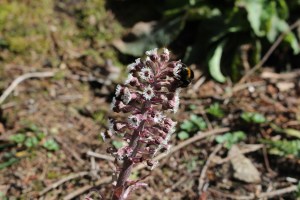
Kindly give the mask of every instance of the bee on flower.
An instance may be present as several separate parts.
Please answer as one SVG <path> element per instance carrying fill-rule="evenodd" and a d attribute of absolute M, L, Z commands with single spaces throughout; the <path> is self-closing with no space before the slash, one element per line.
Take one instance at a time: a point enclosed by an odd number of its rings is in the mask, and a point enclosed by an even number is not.
<path fill-rule="evenodd" d="M 166 115 L 171 112 L 175 113 L 178 111 L 180 102 L 179 95 L 182 87 L 187 87 L 191 82 L 194 76 L 193 71 L 187 67 L 180 61 L 170 61 L 170 51 L 166 48 L 150 50 L 146 52 L 144 57 L 136 59 L 135 62 L 127 66 L 128 76 L 123 85 L 116 86 L 115 96 L 112 101 L 111 106 L 112 111 L 119 113 L 127 113 L 127 120 L 122 121 L 114 120 L 109 120 L 109 133 L 117 135 L 121 135 L 125 141 L 126 145 L 118 150 L 114 150 L 110 148 L 111 155 L 115 157 L 117 163 L 121 163 L 121 167 L 118 166 L 117 177 L 113 199 L 125 199 L 132 190 L 139 186 L 146 186 L 138 182 L 133 183 L 128 179 L 133 165 L 142 162 L 146 164 L 152 169 L 159 164 L 151 159 L 162 150 L 169 150 L 171 146 L 169 142 L 172 134 L 175 130 L 176 123 Z"/>

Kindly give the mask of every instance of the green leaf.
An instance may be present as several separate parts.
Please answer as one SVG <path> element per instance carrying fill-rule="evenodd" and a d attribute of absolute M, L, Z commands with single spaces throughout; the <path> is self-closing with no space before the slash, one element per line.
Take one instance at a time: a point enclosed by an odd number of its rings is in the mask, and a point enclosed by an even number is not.
<path fill-rule="evenodd" d="M 191 172 L 197 169 L 197 165 L 198 167 L 196 160 L 197 160 L 194 156 L 193 158 L 189 160 L 186 164 L 187 170 L 189 172 Z"/>
<path fill-rule="evenodd" d="M 14 158 L 10 158 L 7 162 L 1 163 L 0 164 L 0 170 L 4 169 L 5 168 L 10 166 L 19 161 L 19 159 L 12 157 Z"/>
<path fill-rule="evenodd" d="M 245 121 L 249 123 L 256 123 L 258 124 L 266 122 L 266 118 L 261 114 L 259 113 L 245 112 L 244 112 L 241 114 L 241 118 Z"/>
<path fill-rule="evenodd" d="M 266 121 L 265 117 L 261 114 L 257 113 L 254 113 L 252 117 L 252 121 L 255 123 L 262 123 L 266 122 Z"/>
<path fill-rule="evenodd" d="M 243 2 L 245 7 L 247 11 L 247 17 L 250 24 L 253 30 L 257 36 L 262 36 L 263 34 L 263 33 L 260 28 L 261 28 L 261 16 L 263 12 L 263 4 L 262 0 L 245 0 L 241 2 Z"/>
<path fill-rule="evenodd" d="M 230 137 L 230 134 L 229 133 L 225 133 L 227 134 L 217 136 L 215 139 L 217 143 L 221 143 L 219 144 L 226 142 L 224 141 L 228 141 Z"/>
<path fill-rule="evenodd" d="M 40 131 L 39 130 L 38 126 L 33 123 L 30 123 L 28 127 L 30 131 L 31 129 L 31 131 L 36 133 Z"/>
<path fill-rule="evenodd" d="M 295 55 L 300 53 L 300 45 L 295 35 L 293 35 L 295 34 L 291 32 L 289 33 L 285 36 L 284 41 L 286 41 L 290 46 L 293 50 L 293 52 Z"/>
<path fill-rule="evenodd" d="M 182 131 L 178 133 L 178 137 L 180 140 L 184 140 L 189 138 L 190 137 L 188 133 L 184 131 Z"/>
<path fill-rule="evenodd" d="M 35 136 L 31 137 L 28 137 L 25 142 L 25 146 L 29 148 L 32 148 L 37 146 L 38 142 L 38 141 L 37 137 L 33 137 Z"/>
<path fill-rule="evenodd" d="M 221 64 L 220 66 L 222 54 L 223 53 L 224 43 L 220 43 L 214 51 L 213 55 L 209 58 L 208 63 L 209 71 L 211 76 L 217 81 L 223 83 L 227 80 L 226 79 L 222 73 L 221 70 Z"/>
<path fill-rule="evenodd" d="M 284 129 L 280 128 L 280 127 L 273 123 L 270 124 L 270 125 L 273 130 L 279 133 L 284 133 L 290 136 L 296 137 L 300 139 L 300 131 L 295 129 L 290 128 Z"/>
<path fill-rule="evenodd" d="M 184 120 L 184 121 L 180 126 L 181 129 L 187 131 L 187 132 L 191 132 L 193 130 L 195 125 L 194 124 L 194 123 L 189 120 Z"/>
<path fill-rule="evenodd" d="M 38 140 L 43 140 L 41 139 L 45 138 L 46 134 L 45 136 L 45 133 L 41 132 L 39 132 L 35 135 L 37 136 Z"/>
<path fill-rule="evenodd" d="M 289 15 L 289 8 L 286 2 L 286 0 L 278 0 L 278 2 L 277 2 L 279 6 L 278 13 L 278 14 L 280 18 L 285 20 L 288 19 Z"/>
<path fill-rule="evenodd" d="M 191 110 L 194 110 L 198 107 L 196 105 L 192 104 L 187 107 Z"/>
<path fill-rule="evenodd" d="M 223 135 L 220 135 L 215 138 L 216 142 L 221 143 L 219 144 L 223 143 L 225 147 L 229 149 L 231 148 L 233 144 L 236 144 L 241 141 L 246 139 L 246 134 L 242 131 L 238 131 L 231 133 L 229 132 Z"/>
<path fill-rule="evenodd" d="M 49 139 L 45 141 L 43 145 L 43 147 L 50 151 L 55 151 L 59 150 L 59 146 L 57 142 L 53 139 Z"/>
<path fill-rule="evenodd" d="M 274 153 L 277 155 L 286 156 L 293 155 L 299 158 L 300 158 L 300 140 L 290 140 L 292 141 L 284 140 L 273 141 L 271 140 L 261 140 L 262 143 L 268 144 L 268 145 L 271 149 L 270 148 L 270 153 Z"/>
<path fill-rule="evenodd" d="M 207 113 L 208 113 L 218 118 L 220 118 L 224 117 L 225 113 L 224 115 L 224 112 L 220 106 L 220 104 L 216 102 L 217 103 L 215 103 L 211 105 L 210 106 L 207 110 L 206 108 Z"/>
<path fill-rule="evenodd" d="M 286 129 L 281 130 L 288 135 L 299 138 L 300 140 L 300 131 L 295 129 L 288 128 Z"/>
<path fill-rule="evenodd" d="M 20 134 L 13 135 L 10 137 L 10 141 L 11 139 L 12 141 L 17 143 L 20 144 L 24 142 L 26 137 L 25 134 L 19 133 Z"/>
<path fill-rule="evenodd" d="M 191 122 L 193 122 L 196 126 L 197 124 L 197 128 L 200 130 L 203 130 L 207 128 L 207 125 L 203 118 L 196 115 L 192 114 L 190 118 Z"/>

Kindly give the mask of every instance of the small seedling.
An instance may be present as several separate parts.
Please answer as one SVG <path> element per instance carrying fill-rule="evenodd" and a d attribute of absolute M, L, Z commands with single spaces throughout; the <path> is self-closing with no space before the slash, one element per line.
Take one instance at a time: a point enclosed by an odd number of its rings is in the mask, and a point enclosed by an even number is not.
<path fill-rule="evenodd" d="M 43 147 L 49 151 L 55 151 L 59 150 L 59 146 L 57 142 L 53 139 L 43 140 L 46 136 L 44 132 L 41 132 L 39 128 L 34 124 L 29 124 L 27 127 L 22 130 L 22 132 L 16 134 L 11 136 L 9 139 L 13 142 L 11 145 L 15 145 L 16 143 L 20 148 L 21 146 L 22 150 L 18 152 L 10 152 L 6 158 L 7 161 L 3 163 L 0 165 L 0 169 L 3 168 L 7 167 L 11 165 L 20 160 L 19 158 L 24 157 L 30 152 L 37 149 L 37 148 L 42 146 Z"/>
<path fill-rule="evenodd" d="M 265 117 L 262 114 L 253 112 L 244 112 L 241 114 L 241 118 L 246 122 L 249 123 L 253 123 L 258 124 L 265 123 L 267 121 Z"/>
<path fill-rule="evenodd" d="M 231 133 L 229 132 L 223 135 L 217 136 L 215 140 L 219 143 L 223 143 L 226 148 L 230 149 L 232 146 L 232 145 L 236 144 L 241 141 L 246 139 L 246 134 L 242 131 L 238 131 Z"/>
<path fill-rule="evenodd" d="M 26 138 L 25 134 L 19 133 L 15 135 L 12 135 L 10 138 L 10 140 L 18 144 L 22 144 L 25 140 Z"/>
<path fill-rule="evenodd" d="M 216 103 L 213 104 L 209 106 L 210 107 L 206 109 L 206 112 L 211 115 L 215 117 L 220 118 L 224 117 L 225 113 L 224 112 L 220 106 L 220 104 L 216 102 Z"/>
<path fill-rule="evenodd" d="M 45 141 L 43 145 L 43 147 L 50 151 L 55 151 L 59 150 L 59 146 L 57 142 L 53 139 L 49 139 Z"/>
<path fill-rule="evenodd" d="M 269 152 L 272 154 L 281 156 L 285 156 L 292 155 L 297 157 L 300 158 L 300 140 L 280 140 L 276 141 L 268 140 L 261 140 L 261 142 L 267 144 L 269 147 L 270 148 Z"/>
<path fill-rule="evenodd" d="M 39 142 L 37 138 L 38 137 L 33 136 L 31 137 L 27 137 L 24 143 L 25 146 L 29 148 L 33 148 L 37 146 Z"/>
<path fill-rule="evenodd" d="M 207 128 L 207 124 L 206 123 L 203 119 L 203 118 L 196 115 L 192 114 L 188 120 L 184 120 L 182 124 L 180 126 L 181 131 L 178 133 L 178 137 L 180 140 L 184 140 L 190 137 L 190 134 L 192 134 L 200 130 L 203 130 Z"/>

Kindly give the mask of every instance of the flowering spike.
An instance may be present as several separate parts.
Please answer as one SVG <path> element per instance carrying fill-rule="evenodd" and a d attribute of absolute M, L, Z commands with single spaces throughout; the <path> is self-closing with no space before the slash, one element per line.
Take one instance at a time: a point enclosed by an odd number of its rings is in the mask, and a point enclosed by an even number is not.
<path fill-rule="evenodd" d="M 130 113 L 125 122 L 110 120 L 109 131 L 114 134 L 122 135 L 124 140 L 128 144 L 118 150 L 110 149 L 108 152 L 115 156 L 118 177 L 116 183 L 113 200 L 126 199 L 133 186 L 128 184 L 128 179 L 133 165 L 142 162 L 146 162 L 152 169 L 159 164 L 151 159 L 162 150 L 166 150 L 170 149 L 169 141 L 172 134 L 175 130 L 176 122 L 166 116 L 166 112 L 172 111 L 175 113 L 179 107 L 179 95 L 181 86 L 186 86 L 190 82 L 192 77 L 184 76 L 192 73 L 184 73 L 189 70 L 180 61 L 169 61 L 170 55 L 169 49 L 164 48 L 160 49 L 155 49 L 147 51 L 143 57 L 136 59 L 134 63 L 128 65 L 127 69 L 129 74 L 124 84 L 116 86 L 116 92 L 111 105 L 112 110 L 116 112 Z"/>

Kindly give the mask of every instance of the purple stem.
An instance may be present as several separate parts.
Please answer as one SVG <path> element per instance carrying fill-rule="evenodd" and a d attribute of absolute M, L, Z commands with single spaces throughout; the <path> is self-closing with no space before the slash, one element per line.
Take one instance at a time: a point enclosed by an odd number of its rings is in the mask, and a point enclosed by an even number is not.
<path fill-rule="evenodd" d="M 129 157 L 124 158 L 124 162 L 117 181 L 116 187 L 113 194 L 112 200 L 124 200 L 123 195 L 124 191 L 125 193 L 126 186 L 127 185 L 125 185 L 131 173 L 133 166 L 134 163 L 131 161 Z M 134 150 L 133 151 L 131 155 L 132 158 L 136 156 L 137 153 L 140 149 L 142 145 L 142 144 L 138 142 L 139 140 L 139 133 L 143 130 L 145 122 L 146 121 L 142 121 L 138 129 L 135 130 L 132 136 L 129 146 L 130 147 Z"/>

